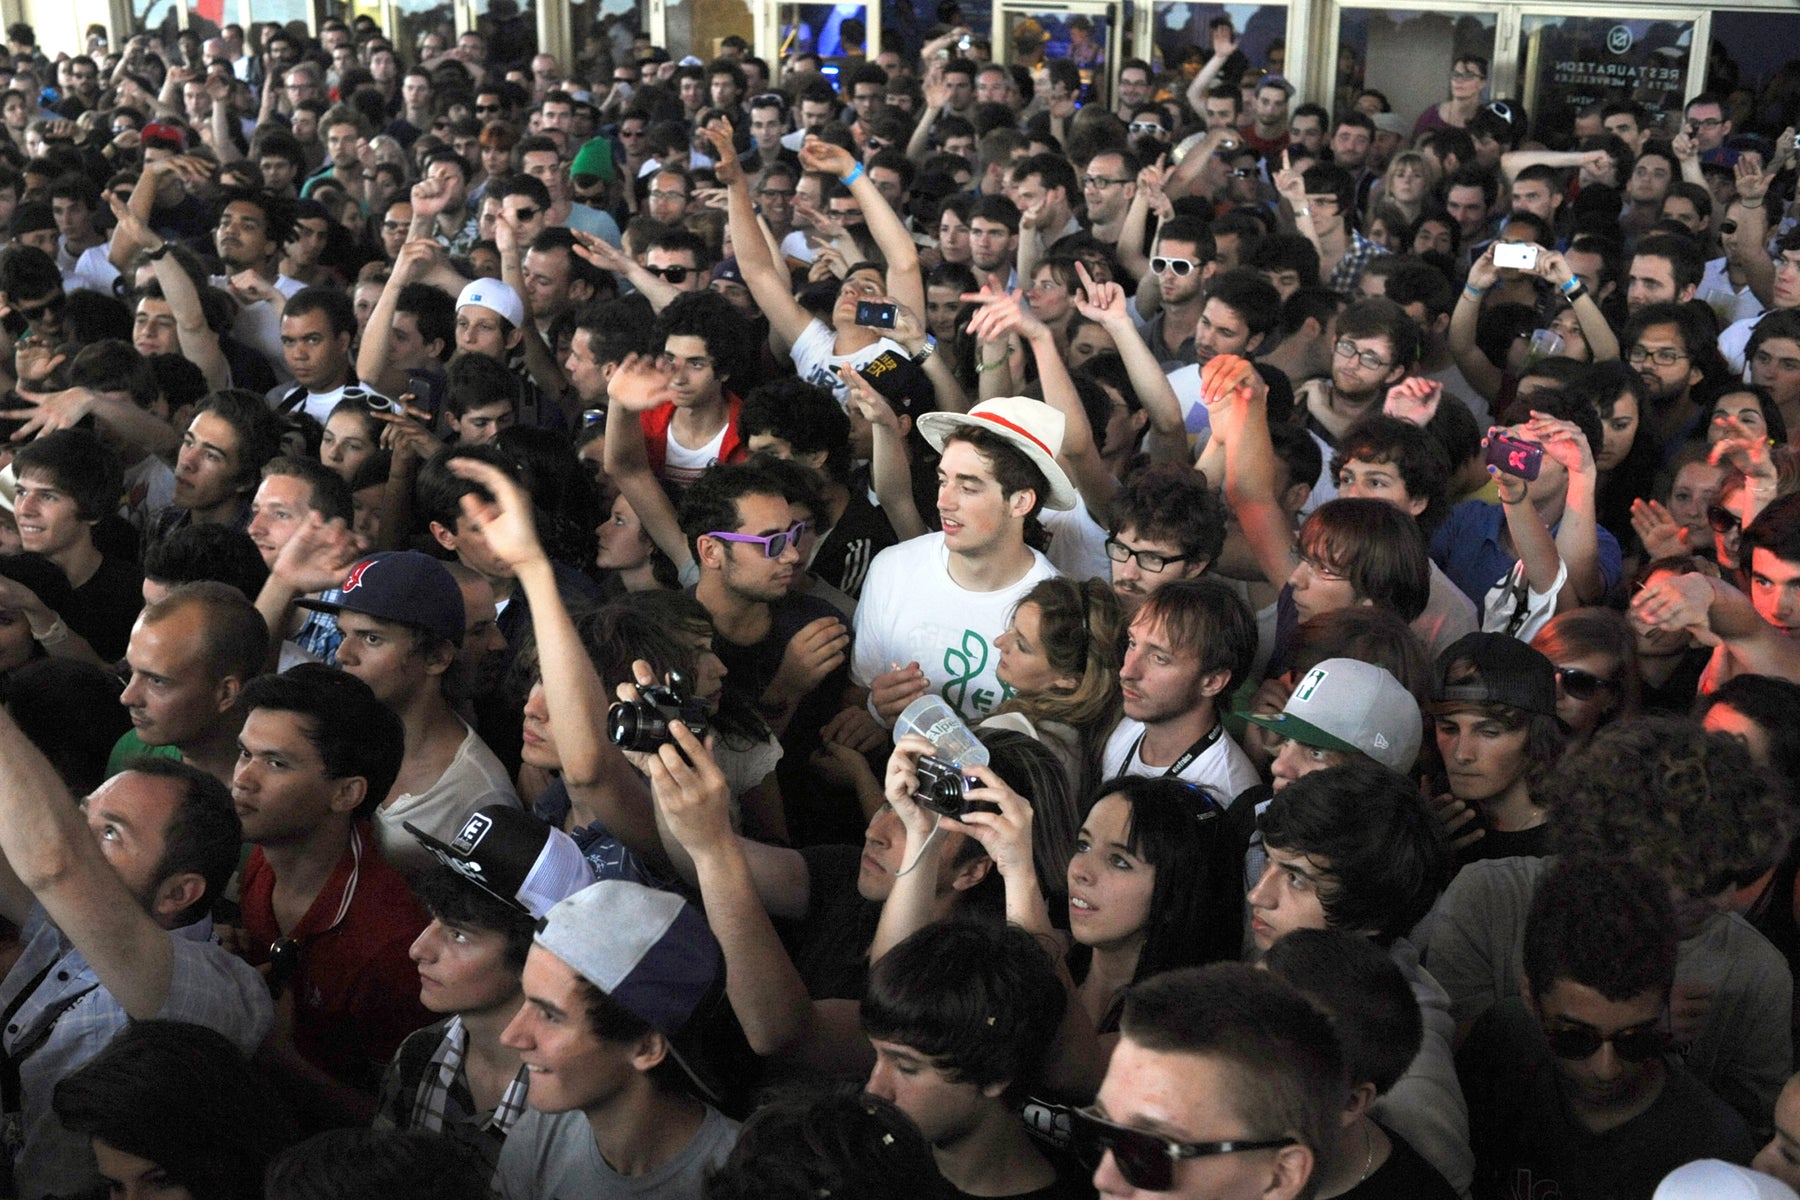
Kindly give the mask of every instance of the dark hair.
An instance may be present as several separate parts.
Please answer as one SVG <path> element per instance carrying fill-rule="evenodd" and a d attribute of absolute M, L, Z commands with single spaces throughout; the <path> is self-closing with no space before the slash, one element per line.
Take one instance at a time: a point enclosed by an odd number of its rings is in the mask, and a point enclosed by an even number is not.
<path fill-rule="evenodd" d="M 1113 535 L 1130 526 L 1142 537 L 1174 542 L 1190 561 L 1215 562 L 1222 551 L 1226 532 L 1224 507 L 1206 479 L 1189 468 L 1175 464 L 1150 465 L 1129 475 L 1114 496 L 1109 512 L 1108 531 Z"/>
<path fill-rule="evenodd" d="M 1046 951 L 1032 935 L 1014 926 L 954 920 L 930 925 L 909 936 L 873 964 L 861 1008 L 862 1027 L 870 1039 L 899 1043 L 925 1056 L 954 1081 L 982 1087 L 1005 1082 L 1008 1100 L 1029 1095 L 1064 1014 L 1068 996 Z"/>
<path fill-rule="evenodd" d="M 1755 765 L 1744 743 L 1727 735 L 1709 733 L 1693 720 L 1646 714 L 1621 720 L 1599 729 L 1587 745 L 1570 751 L 1558 765 L 1550 792 L 1557 798 L 1549 813 L 1553 845 L 1559 854 L 1597 858 L 1625 857 L 1643 865 L 1684 896 L 1697 899 L 1716 895 L 1729 885 L 1754 880 L 1775 863 L 1784 850 L 1792 821 L 1787 802 L 1789 782 Z"/>
<path fill-rule="evenodd" d="M 242 847 L 242 827 L 228 787 L 214 775 L 183 761 L 141 754 L 127 760 L 119 770 L 175 782 L 179 789 L 178 805 L 163 829 L 164 848 L 153 876 L 158 885 L 177 874 L 198 873 L 206 883 L 201 897 L 173 918 L 174 926 L 190 924 L 206 913 L 219 899 L 237 867 Z"/>
<path fill-rule="evenodd" d="M 1124 1037 L 1136 1045 L 1157 1052 L 1200 1056 L 1215 1060 L 1226 1072 L 1228 1084 L 1221 1099 L 1243 1125 L 1247 1139 L 1295 1138 L 1320 1161 L 1330 1157 L 1349 1089 L 1339 1041 L 1326 1014 L 1282 978 L 1242 963 L 1221 963 L 1165 973 L 1136 986 L 1127 995 L 1121 1026 Z"/>
<path fill-rule="evenodd" d="M 1208 222 L 1198 217 L 1178 215 L 1161 223 L 1157 230 L 1155 240 L 1157 245 L 1170 240 L 1192 242 L 1195 246 L 1195 256 L 1202 265 L 1213 262 L 1217 260 L 1217 247 Z"/>
<path fill-rule="evenodd" d="M 934 1153 L 916 1126 L 894 1105 L 850 1084 L 814 1094 L 790 1093 L 762 1103 L 744 1123 L 726 1160 L 706 1178 L 704 1200 L 820 1200 L 825 1197 L 861 1200 L 944 1200 L 953 1193 L 939 1173 Z"/>
<path fill-rule="evenodd" d="M 1256 823 L 1266 846 L 1329 861 L 1331 865 L 1318 893 L 1329 927 L 1365 933 L 1384 946 L 1405 935 L 1426 915 L 1450 878 L 1450 857 L 1440 826 L 1419 799 L 1416 787 L 1404 776 L 1362 755 L 1342 764 L 1305 774 L 1278 792 Z"/>
<path fill-rule="evenodd" d="M 321 664 L 303 663 L 279 675 L 264 675 L 250 681 L 243 690 L 241 706 L 246 713 L 259 709 L 287 712 L 299 717 L 306 737 L 322 757 L 326 777 L 333 779 L 363 778 L 367 789 L 353 816 L 359 820 L 371 815 L 389 793 L 399 772 L 404 753 L 404 729 L 398 716 L 377 700 L 368 685 L 359 678 Z"/>
<path fill-rule="evenodd" d="M 1207 299 L 1219 301 L 1238 315 L 1251 336 L 1266 335 L 1276 328 L 1280 320 L 1282 301 L 1279 293 L 1260 271 L 1246 268 L 1238 268 L 1216 275 L 1207 288 Z"/>
<path fill-rule="evenodd" d="M 363 1200 L 376 1195 L 386 1200 L 482 1200 L 489 1195 L 489 1173 L 474 1160 L 474 1154 L 446 1135 L 419 1130 L 378 1130 L 345 1128 L 320 1133 L 284 1152 L 269 1166 L 265 1181 L 266 1200 Z"/>
<path fill-rule="evenodd" d="M 1335 163 L 1315 161 L 1305 167 L 1303 173 L 1304 187 L 1308 194 L 1332 194 L 1347 228 L 1354 223 L 1354 208 L 1357 182 L 1345 168 Z M 1347 114 L 1336 123 L 1340 127 L 1352 124 L 1369 125 L 1366 116 L 1360 123 L 1347 120 Z"/>
<path fill-rule="evenodd" d="M 444 344 L 436 356 L 442 361 L 448 358 L 455 346 L 455 301 L 440 288 L 425 283 L 408 283 L 399 288 L 395 305 L 396 313 L 406 313 L 413 316 L 422 342 L 428 345 L 435 340 Z"/>
<path fill-rule="evenodd" d="M 1715 708 L 1722 706 L 1750 719 L 1763 731 L 1768 744 L 1768 769 L 1780 779 L 1800 779 L 1800 721 L 1794 721 L 1794 714 L 1800 711 L 1800 684 L 1772 676 L 1741 673 L 1700 698 L 1696 707 L 1696 716 L 1702 719 Z"/>
<path fill-rule="evenodd" d="M 14 474 L 21 482 L 26 472 L 42 472 L 54 487 L 75 501 L 78 519 L 95 523 L 116 510 L 123 487 L 123 472 L 118 456 L 90 429 L 68 428 L 45 434 L 19 448 L 14 461 Z"/>
<path fill-rule="evenodd" d="M 319 311 L 326 315 L 333 335 L 356 335 L 357 325 L 353 303 L 346 290 L 327 286 L 310 286 L 302 289 L 289 298 L 282 314 L 283 319 L 302 317 Z"/>
<path fill-rule="evenodd" d="M 485 488 L 454 473 L 448 465 L 452 459 L 465 458 L 487 463 L 503 471 L 510 478 L 530 490 L 530 481 L 524 478 L 520 469 L 500 448 L 491 444 L 453 445 L 444 447 L 421 467 L 414 485 L 414 504 L 419 520 L 440 525 L 453 532 L 462 516 L 460 501 L 463 496 L 474 495 L 486 501 L 493 499 Z"/>
<path fill-rule="evenodd" d="M 1385 286 L 1385 297 L 1404 307 L 1412 303 L 1419 303 L 1424 309 L 1428 322 L 1453 311 L 1458 300 L 1454 285 L 1441 271 L 1423 262 L 1402 258 L 1388 276 Z"/>
<path fill-rule="evenodd" d="M 1752 560 L 1753 551 L 1759 549 L 1784 562 L 1800 562 L 1800 492 L 1779 497 L 1767 505 L 1743 531 L 1739 562 L 1747 566 Z"/>
<path fill-rule="evenodd" d="M 1430 561 L 1424 534 L 1416 520 L 1383 500 L 1338 497 L 1318 507 L 1306 521 L 1300 531 L 1300 549 L 1350 581 L 1357 598 L 1390 608 L 1410 623 L 1425 611 L 1430 589 Z"/>
<path fill-rule="evenodd" d="M 671 336 L 690 336 L 702 340 L 714 362 L 714 373 L 722 382 L 730 384 L 732 390 L 741 394 L 759 383 L 755 354 L 756 339 L 747 321 L 729 301 L 719 294 L 708 291 L 680 294 L 661 312 L 658 327 L 658 340 L 663 343 Z"/>
<path fill-rule="evenodd" d="M 67 657 L 46 655 L 34 642 L 33 658 L 0 678 L 0 697 L 21 731 L 49 760 L 72 794 L 85 797 L 107 779 L 107 763 L 115 742 L 131 727 L 129 713 L 120 703 L 119 677 L 97 664 Z"/>
<path fill-rule="evenodd" d="M 1393 354 L 1393 364 L 1409 370 L 1417 363 L 1420 351 L 1419 327 L 1394 300 L 1372 296 L 1350 304 L 1338 316 L 1337 333 L 1340 338 L 1365 338 L 1381 336 L 1388 338 Z"/>
<path fill-rule="evenodd" d="M 759 463 L 721 464 L 707 471 L 683 494 L 679 514 L 682 528 L 695 559 L 699 559 L 698 538 L 713 532 L 736 532 L 742 521 L 738 511 L 738 501 L 750 495 L 785 496 L 783 489 Z"/>
<path fill-rule="evenodd" d="M 1634 257 L 1658 257 L 1669 261 L 1674 285 L 1677 292 L 1686 287 L 1697 287 L 1705 273 L 1706 255 L 1693 239 L 1669 234 L 1654 234 L 1643 238 L 1636 245 Z"/>
<path fill-rule="evenodd" d="M 219 200 L 214 223 L 222 219 L 227 209 L 234 203 L 246 203 L 257 207 L 263 216 L 265 226 L 264 233 L 272 245 L 277 257 L 286 245 L 293 240 L 294 226 L 293 202 L 279 194 L 260 188 L 225 188 Z"/>
<path fill-rule="evenodd" d="M 1446 515 L 1450 464 L 1441 446 L 1420 426 L 1375 412 L 1357 421 L 1341 438 L 1330 466 L 1334 481 L 1349 461 L 1390 465 L 1398 472 L 1411 499 L 1424 501 L 1426 506 L 1416 518 L 1422 532 L 1428 537 Z"/>
<path fill-rule="evenodd" d="M 67 370 L 71 387 L 88 387 L 98 391 L 128 391 L 133 403 L 142 408 L 149 408 L 158 399 L 159 391 L 157 376 L 149 360 L 137 351 L 130 341 L 125 339 L 103 339 L 84 346 L 71 361 Z"/>
<path fill-rule="evenodd" d="M 1537 883 L 1525 924 L 1522 955 L 1524 978 L 1534 999 L 1542 999 L 1560 979 L 1588 987 L 1617 1004 L 1653 992 L 1665 999 L 1675 980 L 1679 936 L 1673 904 L 1665 881 L 1644 866 L 1626 859 L 1568 855 L 1553 860 Z"/>
<path fill-rule="evenodd" d="M 261 1200 L 264 1169 L 298 1135 L 282 1102 L 264 1077 L 226 1036 L 206 1026 L 168 1020 L 133 1020 L 93 1057 L 55 1084 L 51 1106 L 65 1130 L 156 1164 L 172 1186 L 184 1187 L 197 1200 Z"/>
<path fill-rule="evenodd" d="M 446 374 L 445 411 L 460 421 L 471 409 L 507 402 L 516 416 L 518 403 L 519 379 L 502 360 L 485 354 L 468 353 L 460 355 L 451 360 Z"/>
<path fill-rule="evenodd" d="M 238 438 L 239 469 L 235 480 L 240 491 L 252 491 L 260 480 L 262 466 L 279 453 L 282 430 L 280 421 L 263 397 L 243 389 L 229 388 L 207 393 L 196 409 L 196 417 L 210 412 L 231 426 Z"/>
<path fill-rule="evenodd" d="M 536 929 L 536 920 L 527 912 L 501 900 L 449 867 L 441 864 L 412 881 L 412 889 L 421 905 L 432 917 L 458 927 L 502 934 L 505 938 L 503 962 L 514 973 L 522 972 Z"/>
<path fill-rule="evenodd" d="M 1205 576 L 1171 581 L 1149 593 L 1133 620 L 1161 624 L 1167 641 L 1176 652 L 1197 654 L 1202 674 L 1225 670 L 1229 672 L 1228 683 L 1218 693 L 1222 707 L 1247 677 L 1255 654 L 1257 639 L 1255 618 L 1229 584 Z"/>
<path fill-rule="evenodd" d="M 1125 835 L 1127 849 L 1156 870 L 1133 983 L 1171 970 L 1237 959 L 1241 952 L 1244 896 L 1242 847 L 1228 830 L 1223 807 L 1213 794 L 1178 779 L 1124 776 L 1101 783 L 1081 812 L 1083 824 L 1101 800 L 1116 796 L 1130 806 Z M 1070 951 L 1070 965 L 1078 978 L 1085 975 L 1090 949 L 1076 944 Z"/>
<path fill-rule="evenodd" d="M 1406 1073 L 1423 1043 L 1424 1029 L 1419 1002 L 1407 980 L 1390 955 L 1368 939 L 1343 930 L 1296 929 L 1275 942 L 1263 957 L 1264 967 L 1294 986 L 1327 1012 L 1337 1032 L 1352 1086 L 1373 1082 L 1377 1096 L 1387 1093 Z"/>
<path fill-rule="evenodd" d="M 256 597 L 267 579 L 268 569 L 253 541 L 245 532 L 225 524 L 187 524 L 148 546 L 144 559 L 144 576 L 156 582 L 171 586 L 212 579 L 233 587 L 247 597 Z"/>

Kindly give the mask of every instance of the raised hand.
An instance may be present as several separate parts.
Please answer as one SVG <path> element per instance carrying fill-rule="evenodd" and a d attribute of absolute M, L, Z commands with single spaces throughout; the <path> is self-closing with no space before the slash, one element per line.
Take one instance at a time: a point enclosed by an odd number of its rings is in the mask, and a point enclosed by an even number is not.
<path fill-rule="evenodd" d="M 1434 418 L 1443 394 L 1442 384 L 1423 376 L 1408 376 L 1388 391 L 1384 404 L 1384 414 L 1423 427 Z"/>
<path fill-rule="evenodd" d="M 1094 281 L 1086 266 L 1078 261 L 1076 267 L 1081 286 L 1075 301 L 1077 311 L 1084 317 L 1109 328 L 1121 321 L 1129 321 L 1128 298 L 1123 287 L 1115 282 L 1098 283 Z"/>
<path fill-rule="evenodd" d="M 473 492 L 460 498 L 461 512 L 470 530 L 481 534 L 492 554 L 516 574 L 520 567 L 545 555 L 537 534 L 530 495 L 505 473 L 491 464 L 468 458 L 451 458 L 447 464 L 454 474 L 485 489 L 494 498 L 489 502 Z"/>
<path fill-rule="evenodd" d="M 1471 265 L 1467 280 L 1468 286 L 1484 291 L 1492 288 L 1499 278 L 1499 270 L 1494 261 L 1494 254 L 1498 241 L 1490 244 L 1480 257 L 1475 260 Z"/>
<path fill-rule="evenodd" d="M 648 411 L 673 400 L 672 371 L 665 369 L 656 355 L 630 354 L 619 364 L 608 383 L 607 394 L 610 407 L 616 407 L 628 412 L 639 413 Z"/>
<path fill-rule="evenodd" d="M 91 389 L 81 387 L 50 393 L 33 392 L 25 387 L 21 375 L 21 385 L 16 394 L 20 400 L 31 406 L 31 411 L 21 428 L 14 433 L 11 440 L 17 442 L 48 433 L 75 427 L 93 411 L 95 395 Z M 60 356 L 55 362 L 60 363 Z"/>
<path fill-rule="evenodd" d="M 1691 553 L 1688 531 L 1679 524 L 1664 505 L 1654 500 L 1635 499 L 1631 506 L 1631 520 L 1633 528 L 1643 545 L 1647 556 L 1651 560 Z"/>
<path fill-rule="evenodd" d="M 245 269 L 229 276 L 227 281 L 228 291 L 241 304 L 247 306 L 263 301 L 274 301 L 281 297 L 281 293 L 253 269 Z"/>
<path fill-rule="evenodd" d="M 445 210 L 450 193 L 449 185 L 441 179 L 426 178 L 413 185 L 410 194 L 415 219 L 425 217 L 436 218 Z"/>
<path fill-rule="evenodd" d="M 1711 631 L 1708 613 L 1714 596 L 1711 584 L 1703 575 L 1691 574 L 1666 575 L 1642 589 L 1632 601 L 1628 613 L 1631 624 L 1642 633 L 1657 629 L 1688 632 L 1700 645 L 1717 646 L 1721 640 Z"/>
<path fill-rule="evenodd" d="M 1218 59 L 1228 58 L 1239 49 L 1239 40 L 1234 29 L 1228 24 L 1220 24 L 1211 28 L 1211 45 L 1214 57 Z"/>
<path fill-rule="evenodd" d="M 826 616 L 815 619 L 800 629 L 787 643 L 777 673 L 764 693 L 765 702 L 773 695 L 777 701 L 797 702 L 822 683 L 847 660 L 851 637 L 849 628 L 836 616 Z"/>
<path fill-rule="evenodd" d="M 46 340 L 28 333 L 17 341 L 14 355 L 15 377 L 22 387 L 41 383 L 58 367 L 66 361 L 67 356 L 55 353 L 54 347 Z"/>
<path fill-rule="evenodd" d="M 1588 440 L 1576 425 L 1541 412 L 1533 411 L 1530 419 L 1521 432 L 1524 436 L 1543 445 L 1546 456 L 1561 465 L 1572 475 L 1582 475 L 1592 479 L 1597 471 Z"/>
<path fill-rule="evenodd" d="M 856 369 L 846 364 L 839 368 L 839 378 L 845 383 L 849 401 L 872 427 L 878 427 L 899 433 L 899 418 L 889 403 Z"/>
<path fill-rule="evenodd" d="M 856 160 L 850 152 L 834 144 L 814 136 L 806 139 L 799 153 L 803 168 L 809 171 L 823 172 L 839 178 L 849 174 L 856 164 Z"/>
<path fill-rule="evenodd" d="M 929 690 L 929 684 L 917 661 L 905 665 L 895 664 L 892 670 L 874 677 L 870 682 L 871 702 L 881 720 L 891 725 L 908 704 Z"/>
<path fill-rule="evenodd" d="M 1238 405 L 1245 405 L 1258 400 L 1266 400 L 1267 391 L 1265 383 L 1249 361 L 1233 355 L 1216 355 L 1201 368 L 1200 397 L 1210 414 Z"/>
<path fill-rule="evenodd" d="M 937 815 L 917 803 L 915 798 L 920 788 L 917 772 L 917 759 L 934 754 L 933 744 L 919 734 L 906 734 L 897 741 L 888 761 L 884 781 L 884 796 L 889 806 L 907 828 L 910 839 L 924 840 L 936 822 Z"/>
<path fill-rule="evenodd" d="M 271 567 L 271 574 L 287 583 L 295 592 L 314 593 L 339 586 L 349 570 L 366 550 L 343 519 L 326 520 L 321 513 L 310 511 L 298 529 L 280 551 Z"/>
<path fill-rule="evenodd" d="M 653 799 L 671 835 L 696 859 L 735 842 L 730 820 L 730 788 L 714 756 L 710 738 L 704 743 L 684 724 L 676 721 L 671 727 L 673 742 L 659 747 L 655 753 L 635 756 L 649 777 Z"/>
<path fill-rule="evenodd" d="M 964 294 L 959 298 L 966 303 L 976 303 L 981 306 L 969 322 L 968 332 L 979 341 L 994 341 L 1013 332 L 1027 340 L 1049 331 L 1046 326 L 1023 304 L 1020 293 L 991 293 L 985 289 L 981 292 Z"/>
<path fill-rule="evenodd" d="M 616 274 L 625 274 L 633 264 L 632 260 L 622 252 L 594 234 L 570 230 L 576 242 L 575 253 L 592 265 Z"/>
<path fill-rule="evenodd" d="M 738 158 L 733 140 L 734 129 L 726 118 L 720 116 L 714 118 L 698 131 L 713 149 L 712 157 L 715 162 L 714 174 L 718 181 L 728 187 L 737 183 L 744 178 L 742 165 Z"/>

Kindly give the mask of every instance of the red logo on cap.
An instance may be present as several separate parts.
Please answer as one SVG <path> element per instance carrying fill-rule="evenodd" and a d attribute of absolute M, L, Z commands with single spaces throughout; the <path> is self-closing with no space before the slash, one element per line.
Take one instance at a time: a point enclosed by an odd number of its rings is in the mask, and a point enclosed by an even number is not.
<path fill-rule="evenodd" d="M 373 560 L 366 560 L 354 566 L 344 581 L 341 590 L 346 593 L 353 590 L 360 586 L 363 574 L 373 565 Z"/>

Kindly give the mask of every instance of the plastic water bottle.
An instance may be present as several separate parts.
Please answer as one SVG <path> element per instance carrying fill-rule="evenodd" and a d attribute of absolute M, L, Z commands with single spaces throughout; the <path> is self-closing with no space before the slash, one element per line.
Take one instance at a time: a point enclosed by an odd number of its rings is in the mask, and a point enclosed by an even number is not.
<path fill-rule="evenodd" d="M 964 769 L 989 763 L 989 751 L 964 722 L 958 712 L 941 697 L 931 692 L 912 701 L 896 719 L 894 730 L 896 739 L 908 733 L 916 733 L 930 742 L 938 759 Z"/>

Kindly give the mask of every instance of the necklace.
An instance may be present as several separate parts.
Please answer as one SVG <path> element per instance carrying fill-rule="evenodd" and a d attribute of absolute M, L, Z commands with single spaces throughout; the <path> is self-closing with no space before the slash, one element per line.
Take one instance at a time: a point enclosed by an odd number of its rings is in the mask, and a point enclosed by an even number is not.
<path fill-rule="evenodd" d="M 1365 1166 L 1358 1181 L 1358 1185 L 1367 1180 L 1371 1172 L 1373 1163 L 1373 1150 L 1372 1133 L 1365 1117 L 1364 1130 L 1365 1134 L 1366 1156 Z"/>

